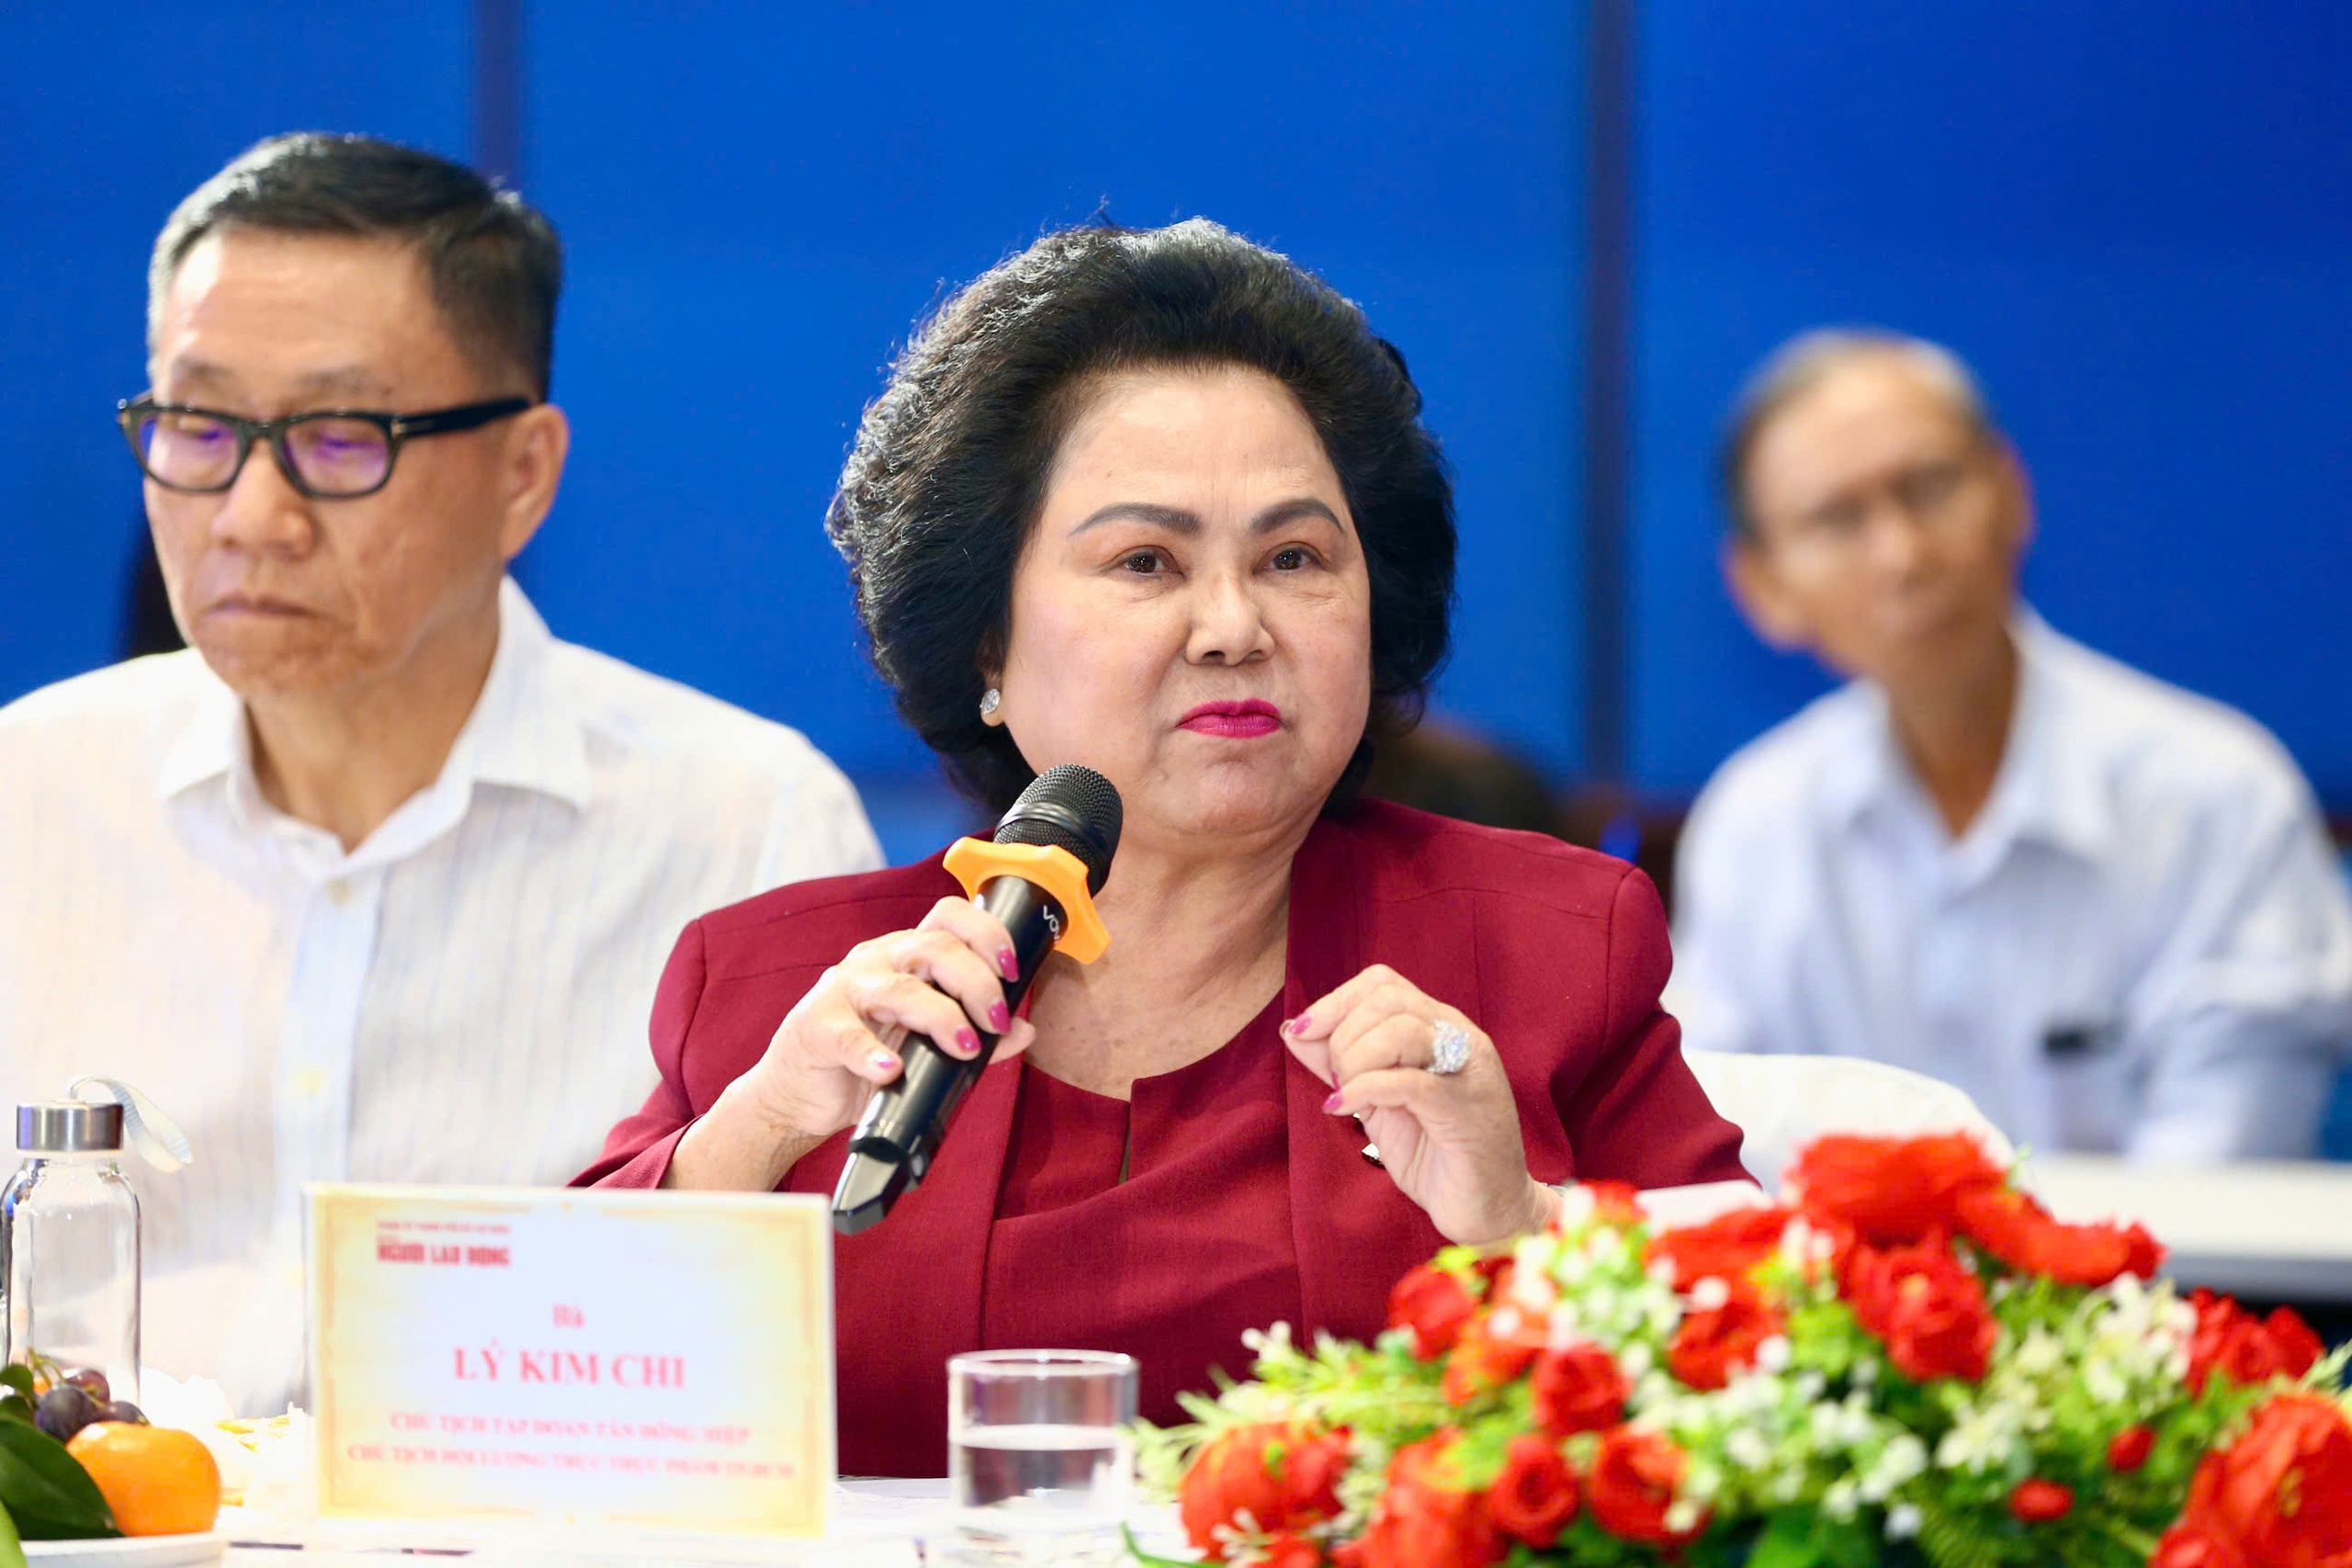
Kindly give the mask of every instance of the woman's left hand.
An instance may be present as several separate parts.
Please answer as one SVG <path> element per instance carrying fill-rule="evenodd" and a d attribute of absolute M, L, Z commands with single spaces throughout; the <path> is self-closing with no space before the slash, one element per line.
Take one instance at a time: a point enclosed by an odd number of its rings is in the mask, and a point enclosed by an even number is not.
<path fill-rule="evenodd" d="M 1314 1003 L 1283 1027 L 1283 1040 L 1301 1063 L 1334 1089 L 1324 1109 L 1333 1115 L 1358 1115 L 1387 1173 L 1451 1242 L 1489 1244 L 1539 1227 L 1552 1216 L 1555 1194 L 1528 1173 L 1516 1101 L 1503 1065 L 1490 1039 L 1459 1010 L 1436 1001 L 1392 969 L 1375 964 Z M 1467 1040 L 1467 1059 L 1453 1073 L 1432 1072 L 1442 1030 L 1449 1025 Z"/>

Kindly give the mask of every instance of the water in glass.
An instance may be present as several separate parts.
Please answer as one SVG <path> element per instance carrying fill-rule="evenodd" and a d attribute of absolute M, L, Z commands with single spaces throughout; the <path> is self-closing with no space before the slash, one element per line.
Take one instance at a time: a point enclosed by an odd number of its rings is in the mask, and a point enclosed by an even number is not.
<path fill-rule="evenodd" d="M 950 1495 L 956 1511 L 956 1559 L 961 1562 L 1005 1565 L 1109 1562 L 1119 1557 L 1119 1528 L 1133 1505 L 1135 1364 L 1129 1358 L 1068 1352 L 1035 1352 L 959 1357 L 951 1364 Z"/>

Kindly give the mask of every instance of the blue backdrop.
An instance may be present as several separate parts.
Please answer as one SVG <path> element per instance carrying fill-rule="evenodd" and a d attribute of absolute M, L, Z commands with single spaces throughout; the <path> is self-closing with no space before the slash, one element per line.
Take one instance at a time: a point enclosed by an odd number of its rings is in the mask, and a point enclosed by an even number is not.
<path fill-rule="evenodd" d="M 1152 5 L 670 6 L 586 1 L 522 6 L 520 178 L 565 231 L 571 260 L 555 384 L 579 431 L 573 469 L 524 575 L 557 630 L 801 727 L 886 800 L 925 797 L 928 767 L 865 667 L 820 512 L 856 416 L 913 318 L 958 281 L 1054 223 L 1211 215 L 1324 271 L 1408 354 L 1459 471 L 1464 545 L 1459 645 L 1440 706 L 1516 742 L 1563 780 L 1581 765 L 1578 497 L 1584 13 L 1557 4 Z M 1720 6 L 1684 0 L 1641 8 L 1636 35 L 1629 714 L 1633 783 L 1677 793 L 1821 684 L 1814 671 L 1762 653 L 1734 619 L 1715 576 L 1710 451 L 1723 405 L 1749 363 L 1784 333 L 1823 320 L 1878 320 L 1945 338 L 1979 365 L 2020 443 L 2042 502 L 2033 593 L 2062 629 L 2248 709 L 2280 732 L 2332 798 L 2352 803 L 2352 750 L 2333 671 L 2352 408 L 2352 14 L 2318 3 L 2158 12 L 2143 5 Z M 0 502 L 12 590 L 0 626 L 0 699 L 112 657 L 138 501 L 134 472 L 107 421 L 113 400 L 139 389 L 146 247 L 175 199 L 254 138 L 297 126 L 367 130 L 466 157 L 478 142 L 472 6 L 447 0 L 185 9 L 141 2 L 0 22 Z"/>

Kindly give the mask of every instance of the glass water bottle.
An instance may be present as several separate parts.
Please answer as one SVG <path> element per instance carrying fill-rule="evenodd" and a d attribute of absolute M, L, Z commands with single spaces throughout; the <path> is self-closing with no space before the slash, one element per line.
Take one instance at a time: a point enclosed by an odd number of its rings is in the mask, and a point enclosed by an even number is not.
<path fill-rule="evenodd" d="M 0 1302 L 5 1302 L 6 1359 L 23 1363 L 37 1355 L 69 1371 L 88 1368 L 104 1372 L 115 1399 L 137 1402 L 140 1359 L 141 1257 L 139 1204 L 119 1167 L 124 1115 L 121 1105 L 56 1101 L 17 1107 L 17 1148 L 26 1160 L 0 1194 Z"/>

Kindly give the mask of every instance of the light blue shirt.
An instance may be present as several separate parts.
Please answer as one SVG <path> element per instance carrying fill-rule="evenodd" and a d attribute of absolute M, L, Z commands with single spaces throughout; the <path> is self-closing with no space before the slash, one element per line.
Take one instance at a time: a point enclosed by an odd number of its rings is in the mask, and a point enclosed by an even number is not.
<path fill-rule="evenodd" d="M 2124 667 L 2058 635 L 2029 614 L 2014 628 L 2023 675 L 2007 751 L 1987 805 L 1954 840 L 1898 751 L 1881 692 L 1859 682 L 1823 698 L 1733 756 L 1700 796 L 1681 843 L 1677 881 L 1677 971 L 1667 998 L 1696 1049 L 1852 1055 L 1914 1068 L 1962 1088 L 2018 1143 L 2044 1149 L 2116 1150 L 2173 1162 L 2310 1156 L 2332 1077 L 2352 1034 L 2352 908 L 2309 787 L 2283 747 L 2247 716 Z"/>

